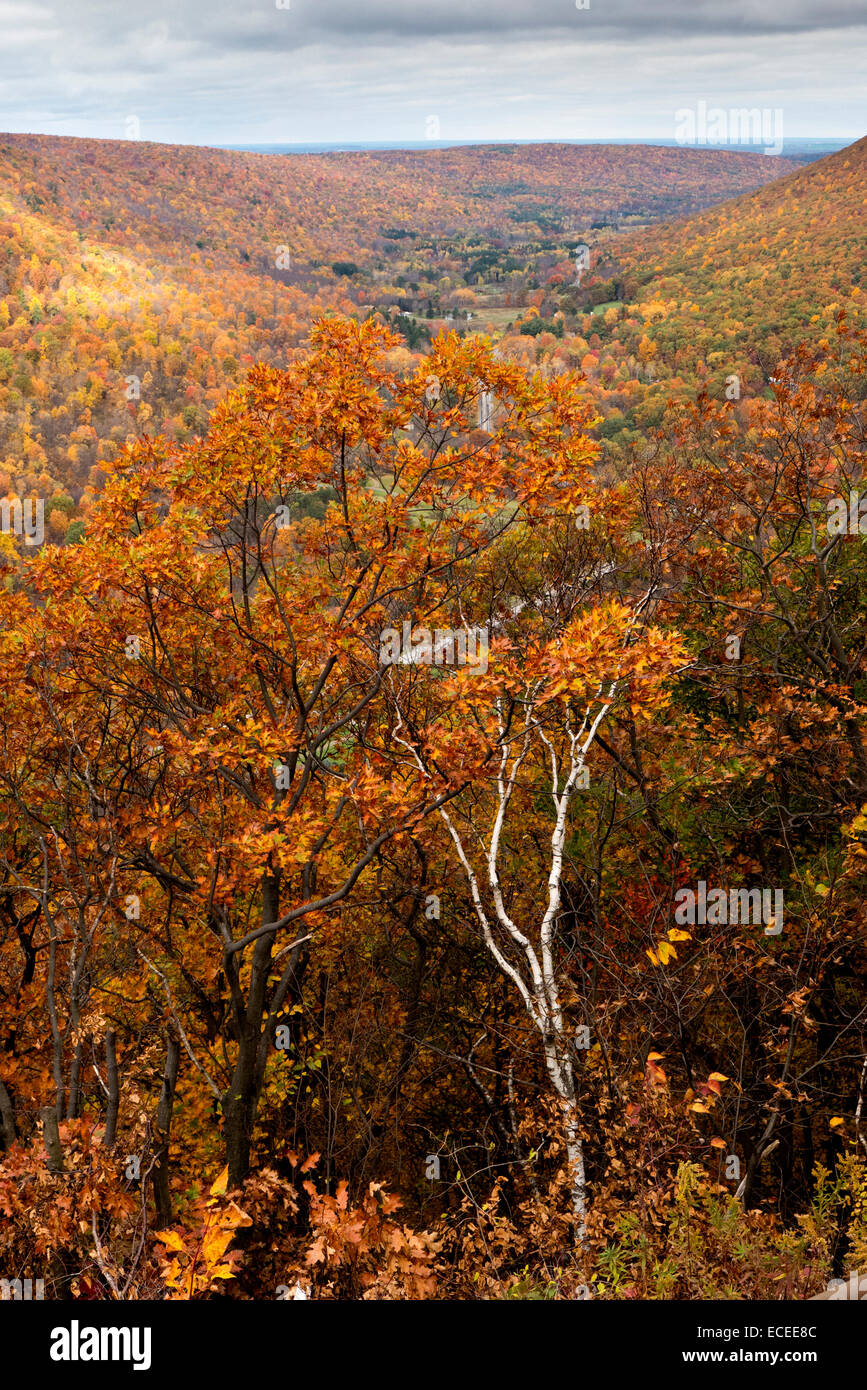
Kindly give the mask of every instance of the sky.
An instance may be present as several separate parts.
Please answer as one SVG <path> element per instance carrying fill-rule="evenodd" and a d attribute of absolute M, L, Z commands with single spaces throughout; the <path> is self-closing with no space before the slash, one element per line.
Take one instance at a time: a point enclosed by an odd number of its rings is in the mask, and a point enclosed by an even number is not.
<path fill-rule="evenodd" d="M 863 0 L 364 0 L 362 0 L 0 0 L 0 130 L 203 145 L 263 143 L 528 140 L 677 139 L 688 110 L 759 108 L 784 131 L 785 137 L 859 137 L 865 133 L 864 73 L 867 68 L 867 6 Z"/>

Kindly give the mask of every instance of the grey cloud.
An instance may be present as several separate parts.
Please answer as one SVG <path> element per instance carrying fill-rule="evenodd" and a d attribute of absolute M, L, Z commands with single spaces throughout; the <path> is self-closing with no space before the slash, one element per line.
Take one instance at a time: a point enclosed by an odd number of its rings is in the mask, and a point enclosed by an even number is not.
<path fill-rule="evenodd" d="M 387 35 L 394 38 L 529 33 L 571 34 L 576 24 L 584 25 L 586 35 L 634 37 L 638 34 L 680 37 L 698 33 L 723 35 L 798 32 L 820 28 L 830 30 L 864 23 L 864 7 L 861 0 L 763 0 L 658 0 L 590 0 L 587 10 L 578 10 L 573 0 L 437 0 L 403 3 L 398 0 L 291 0 L 293 15 L 301 26 L 321 34 Z"/>
<path fill-rule="evenodd" d="M 14 37 L 17 13 L 30 33 L 38 16 L 51 16 L 53 29 L 61 28 L 92 46 L 96 54 L 116 48 L 124 52 L 131 35 L 165 25 L 166 41 L 220 49 L 230 45 L 237 51 L 300 47 L 322 43 L 440 40 L 445 41 L 473 38 L 520 41 L 528 36 L 634 41 L 643 36 L 677 40 L 697 36 L 743 37 L 752 35 L 844 30 L 865 23 L 864 0 L 685 0 L 591 0 L 589 9 L 577 10 L 573 0 L 289 0 L 289 8 L 278 9 L 275 0 L 156 0 L 124 6 L 113 0 L 78 0 L 53 7 L 20 0 L 0 2 L 0 23 L 8 11 L 5 33 Z"/>

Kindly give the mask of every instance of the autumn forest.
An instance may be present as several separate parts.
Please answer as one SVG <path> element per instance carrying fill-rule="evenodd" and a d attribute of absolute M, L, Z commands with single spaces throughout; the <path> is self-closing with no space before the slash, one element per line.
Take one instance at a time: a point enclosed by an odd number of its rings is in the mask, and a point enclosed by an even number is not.
<path fill-rule="evenodd" d="M 0 1276 L 41 1285 L 46 1300 L 221 1300 L 807 1300 L 867 1263 L 867 593 L 865 226 L 867 139 L 820 158 L 656 145 L 480 144 L 447 148 L 275 155 L 150 141 L 0 135 Z"/>

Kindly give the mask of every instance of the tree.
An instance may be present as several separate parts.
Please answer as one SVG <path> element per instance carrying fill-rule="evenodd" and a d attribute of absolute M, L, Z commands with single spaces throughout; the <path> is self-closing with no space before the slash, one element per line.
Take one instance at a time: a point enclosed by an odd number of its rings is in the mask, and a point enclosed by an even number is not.
<path fill-rule="evenodd" d="M 390 707 L 379 636 L 384 626 L 398 629 L 415 608 L 455 620 L 474 565 L 499 535 L 573 497 L 590 451 L 580 431 L 587 414 L 572 387 L 551 392 L 493 357 L 489 344 L 446 339 L 408 380 L 393 375 L 381 363 L 398 340 L 371 324 L 328 321 L 317 327 L 311 353 L 285 372 L 259 366 L 217 412 L 206 438 L 179 449 L 157 440 L 134 445 L 116 466 L 80 546 L 47 555 L 34 570 L 50 627 L 36 642 L 67 651 L 74 697 L 58 707 L 57 753 L 75 785 L 97 800 L 124 852 L 102 884 L 112 901 L 141 900 L 140 931 L 164 957 L 147 964 L 168 973 L 196 982 L 203 1018 L 219 1006 L 207 987 L 222 969 L 230 993 L 231 1074 L 218 1086 L 213 1063 L 191 1055 L 222 1110 L 230 1181 L 246 1176 L 257 1107 L 278 1028 L 287 1028 L 317 930 L 382 850 L 457 794 L 462 784 L 433 791 L 408 764 L 381 719 Z M 505 423 L 480 442 L 474 432 L 481 380 L 499 395 Z M 326 488 L 337 497 L 323 516 L 292 523 L 288 495 Z M 182 944 L 166 928 L 178 913 L 196 930 Z M 435 401 L 428 388 L 432 370 L 441 384 Z"/>
<path fill-rule="evenodd" d="M 653 591 L 633 595 L 629 607 L 610 600 L 599 586 L 599 552 L 587 554 L 551 589 L 540 568 L 527 588 L 528 575 L 522 577 L 523 602 L 517 603 L 507 583 L 518 576 L 503 545 L 484 557 L 483 569 L 499 599 L 487 620 L 504 634 L 492 651 L 489 671 L 447 686 L 432 726 L 430 709 L 422 727 L 412 709 L 420 702 L 418 690 L 395 691 L 399 737 L 436 790 L 451 784 L 455 742 L 479 738 L 489 751 L 481 765 L 493 767 L 485 780 L 480 776 L 453 802 L 438 807 L 466 880 L 485 945 L 521 999 L 541 1042 L 548 1078 L 560 1106 L 578 1239 L 584 1240 L 587 1200 L 580 1099 L 576 1081 L 576 1039 L 563 1007 L 564 991 L 574 1003 L 576 987 L 562 939 L 564 854 L 581 791 L 589 785 L 588 756 L 608 717 L 622 705 L 637 719 L 645 719 L 665 703 L 664 685 L 684 653 L 678 639 L 648 625 L 643 616 Z M 548 854 L 522 853 L 518 872 L 514 849 L 541 802 L 551 808 L 538 833 L 548 838 Z M 596 1021 L 585 1005 L 583 1015 L 579 1048 L 587 1046 Z M 536 539 L 531 551 L 547 556 L 544 540 Z"/>

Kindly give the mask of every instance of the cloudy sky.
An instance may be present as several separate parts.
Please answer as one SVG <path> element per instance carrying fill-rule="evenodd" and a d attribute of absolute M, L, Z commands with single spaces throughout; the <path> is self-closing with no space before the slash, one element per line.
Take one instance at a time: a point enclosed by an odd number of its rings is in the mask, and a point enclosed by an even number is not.
<path fill-rule="evenodd" d="M 453 140 L 676 138 L 676 110 L 698 105 L 781 109 L 786 137 L 857 137 L 865 133 L 864 73 L 867 56 L 867 8 L 862 0 L 578 0 L 492 0 L 125 0 L 0 0 L 0 130 L 122 139 L 132 128 L 145 140 L 198 144 Z"/>

